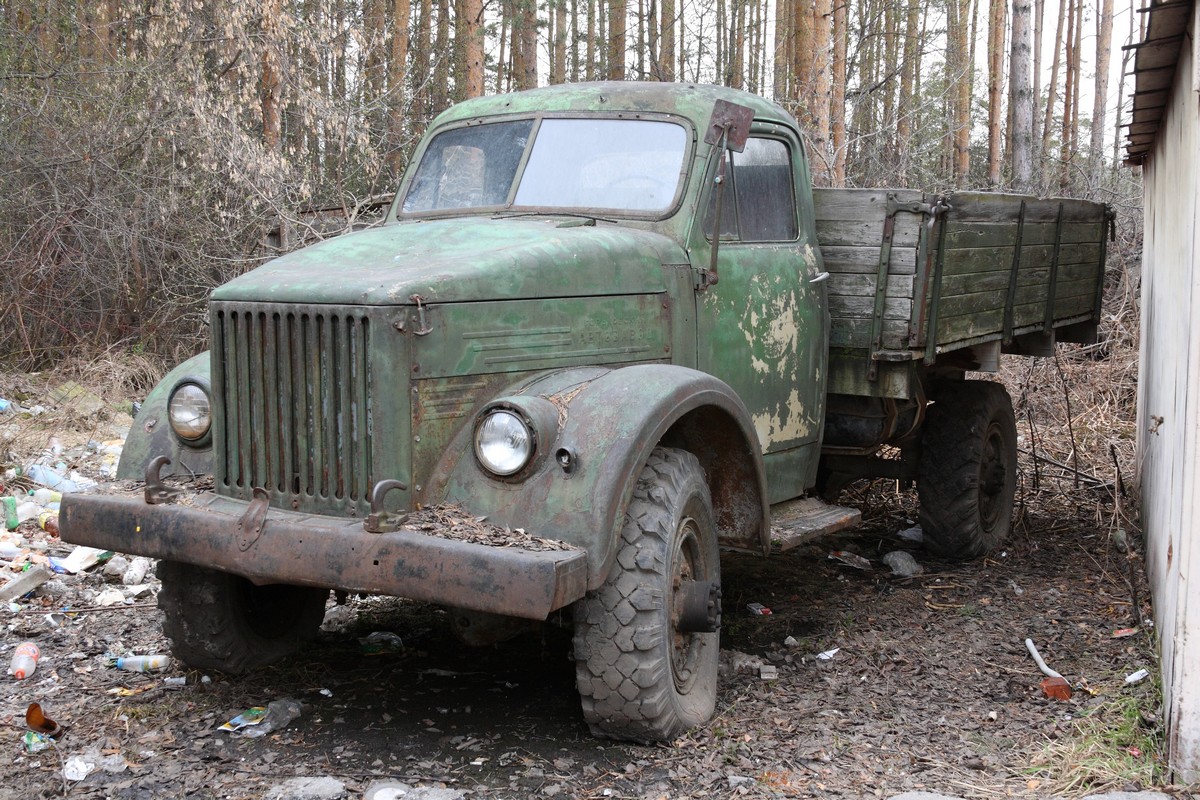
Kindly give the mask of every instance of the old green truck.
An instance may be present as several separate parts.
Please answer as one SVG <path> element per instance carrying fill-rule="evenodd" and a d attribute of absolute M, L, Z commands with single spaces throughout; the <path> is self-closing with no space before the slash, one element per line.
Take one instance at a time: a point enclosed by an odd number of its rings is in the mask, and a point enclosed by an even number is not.
<path fill-rule="evenodd" d="M 586 721 L 597 735 L 646 741 L 670 739 L 711 717 L 717 692 L 722 549 L 767 554 L 855 523 L 859 513 L 824 501 L 854 477 L 883 476 L 917 483 L 927 545 L 948 558 L 972 557 L 996 547 L 1010 529 L 1016 480 L 1016 432 L 1011 399 L 1000 383 L 965 376 L 997 370 L 1001 353 L 1049 355 L 1057 341 L 1092 342 L 1099 319 L 1110 212 L 1100 203 L 977 193 L 934 195 L 906 189 L 813 189 L 799 126 L 781 107 L 750 94 L 706 85 L 596 82 L 463 101 L 431 123 L 383 223 L 284 255 L 212 291 L 210 349 L 175 368 L 146 399 L 124 450 L 118 476 L 145 481 L 141 496 L 68 495 L 61 506 L 63 540 L 158 558 L 164 625 L 176 655 L 191 665 L 237 673 L 288 655 L 318 631 L 331 590 L 401 596 L 445 605 L 466 639 L 485 643 L 564 609 L 573 620 L 577 682 Z M 175 479 L 199 476 L 212 486 L 180 503 Z"/>

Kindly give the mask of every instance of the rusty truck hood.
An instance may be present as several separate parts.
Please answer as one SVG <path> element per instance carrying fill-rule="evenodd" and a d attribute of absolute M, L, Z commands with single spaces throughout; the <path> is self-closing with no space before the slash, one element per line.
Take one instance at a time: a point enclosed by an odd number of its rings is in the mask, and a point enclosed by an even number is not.
<path fill-rule="evenodd" d="M 213 300 L 378 305 L 408 304 L 413 294 L 430 303 L 552 297 L 639 294 L 663 291 L 664 281 L 661 265 L 687 263 L 686 253 L 669 239 L 656 233 L 577 218 L 463 218 L 395 223 L 330 239 L 271 261 L 213 291 Z"/>

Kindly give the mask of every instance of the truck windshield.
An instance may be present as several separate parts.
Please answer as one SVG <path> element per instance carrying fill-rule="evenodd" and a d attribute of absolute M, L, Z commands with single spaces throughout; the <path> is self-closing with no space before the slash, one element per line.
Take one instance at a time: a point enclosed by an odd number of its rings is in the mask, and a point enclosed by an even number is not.
<path fill-rule="evenodd" d="M 665 121 L 591 118 L 569 119 L 544 119 L 535 129 L 533 120 L 504 121 L 444 131 L 431 139 L 402 204 L 405 213 L 477 208 L 506 209 L 602 210 L 608 213 L 632 212 L 638 214 L 665 212 L 673 203 L 681 177 L 687 141 L 683 126 Z M 517 175 L 526 148 L 530 151 L 523 170 Z"/>

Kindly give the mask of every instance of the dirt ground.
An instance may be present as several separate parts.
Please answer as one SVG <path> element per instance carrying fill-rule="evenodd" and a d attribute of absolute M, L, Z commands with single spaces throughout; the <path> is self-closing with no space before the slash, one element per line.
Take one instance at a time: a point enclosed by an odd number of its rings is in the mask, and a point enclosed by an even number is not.
<path fill-rule="evenodd" d="M 1076 796 L 1090 790 L 1147 788 L 1164 780 L 1152 630 L 1137 537 L 1127 534 L 1135 555 L 1126 556 L 1109 532 L 1115 527 L 1111 491 L 1082 489 L 1024 494 L 1017 529 L 1003 553 L 964 565 L 942 562 L 895 534 L 915 521 L 914 497 L 886 482 L 854 486 L 842 499 L 864 507 L 865 527 L 768 559 L 732 555 L 724 560 L 723 671 L 717 713 L 711 722 L 668 745 L 648 748 L 590 738 L 579 711 L 565 619 L 498 646 L 472 650 L 452 636 L 443 610 L 388 598 L 352 599 L 306 652 L 277 666 L 236 678 L 190 672 L 177 662 L 162 673 L 130 673 L 107 665 L 107 656 L 166 653 L 152 576 L 147 593 L 114 606 L 99 605 L 105 590 L 131 591 L 105 579 L 102 564 L 77 576 L 59 575 L 38 594 L 0 610 L 5 628 L 0 653 L 7 660 L 18 642 L 36 641 L 43 655 L 32 678 L 3 680 L 3 746 L 11 762 L 0 798 L 260 798 L 293 776 L 336 777 L 354 798 L 379 779 L 464 791 L 467 797 L 689 798 L 694 797 L 885 797 L 912 789 L 976 798 Z M 52 418 L 9 422 L 4 463 L 28 463 L 53 432 L 65 441 L 68 457 L 89 439 L 118 437 L 129 419 L 111 413 L 104 422 L 68 429 Z M 241 711 L 287 697 L 300 702 L 300 717 L 266 736 L 251 738 L 217 729 Z M 30 702 L 68 729 L 54 748 L 29 753 L 22 740 Z M 1070 701 L 1048 699 L 1023 640 L 1032 637 L 1049 663 L 1078 688 Z M 29 520 L 18 531 L 27 538 L 15 564 L 71 551 Z M 926 570 L 915 578 L 894 577 L 878 559 L 897 548 L 910 551 Z M 395 651 L 366 656 L 361 639 L 379 630 L 399 635 Z M 854 569 L 828 556 L 837 549 L 869 558 L 870 569 Z M 1129 686 L 1124 678 L 1143 667 L 1152 677 Z M 83 452 L 77 462 L 86 475 L 99 460 Z M 88 770 L 80 781 L 64 778 L 64 767 Z M 777 677 L 764 680 L 757 664 L 776 667 Z M 771 615 L 751 615 L 749 602 L 769 607 Z"/>

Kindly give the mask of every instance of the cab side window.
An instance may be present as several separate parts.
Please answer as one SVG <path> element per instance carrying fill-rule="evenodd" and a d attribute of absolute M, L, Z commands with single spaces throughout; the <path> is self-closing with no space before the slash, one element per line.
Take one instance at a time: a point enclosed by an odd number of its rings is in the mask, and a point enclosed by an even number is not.
<path fill-rule="evenodd" d="M 783 140 L 755 137 L 748 140 L 742 153 L 726 152 L 726 184 L 722 201 L 721 239 L 745 242 L 794 241 L 797 236 L 795 193 L 792 178 L 791 156 L 788 145 Z M 710 192 L 705 228 L 711 239 L 716 209 L 716 189 Z"/>

